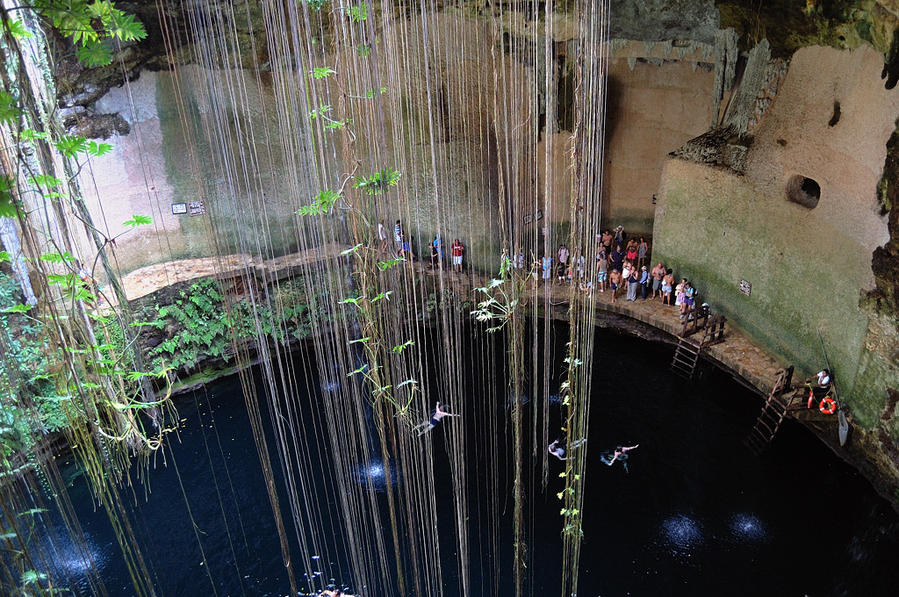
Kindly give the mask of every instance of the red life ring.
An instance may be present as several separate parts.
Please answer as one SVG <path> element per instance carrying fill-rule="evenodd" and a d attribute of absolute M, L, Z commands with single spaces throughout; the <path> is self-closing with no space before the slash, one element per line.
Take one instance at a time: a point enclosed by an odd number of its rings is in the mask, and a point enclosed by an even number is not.
<path fill-rule="evenodd" d="M 834 414 L 837 409 L 837 405 L 835 400 L 829 396 L 825 396 L 821 401 L 819 405 L 819 409 L 821 413 L 828 414 Z"/>

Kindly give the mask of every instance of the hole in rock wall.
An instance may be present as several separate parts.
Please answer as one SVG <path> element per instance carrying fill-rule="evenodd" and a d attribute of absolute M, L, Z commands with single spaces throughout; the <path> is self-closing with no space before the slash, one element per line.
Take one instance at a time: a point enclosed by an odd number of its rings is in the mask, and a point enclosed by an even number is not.
<path fill-rule="evenodd" d="M 804 177 L 800 175 L 793 175 L 787 183 L 786 193 L 789 200 L 810 209 L 816 207 L 820 198 L 821 190 L 819 183 L 811 178 Z"/>
<path fill-rule="evenodd" d="M 828 126 L 831 127 L 835 126 L 839 121 L 841 116 L 841 107 L 839 101 L 834 101 L 833 107 L 833 111 L 832 116 L 828 123 Z"/>

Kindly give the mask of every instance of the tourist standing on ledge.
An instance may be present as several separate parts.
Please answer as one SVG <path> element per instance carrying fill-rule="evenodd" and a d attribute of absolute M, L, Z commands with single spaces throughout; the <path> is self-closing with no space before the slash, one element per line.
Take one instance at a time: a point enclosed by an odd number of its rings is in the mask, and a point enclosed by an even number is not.
<path fill-rule="evenodd" d="M 380 246 L 381 252 L 386 254 L 388 251 L 388 238 L 384 221 L 383 217 L 378 224 L 378 238 L 380 242 Z"/>
<path fill-rule="evenodd" d="M 552 269 L 552 265 L 553 259 L 549 255 L 545 255 L 542 259 L 542 278 L 545 285 L 549 279 L 551 284 Z"/>
<path fill-rule="evenodd" d="M 617 269 L 613 269 L 610 275 L 610 285 L 612 294 L 611 303 L 615 303 L 617 295 L 617 290 L 620 285 L 622 281 L 621 275 Z"/>
<path fill-rule="evenodd" d="M 454 271 L 461 273 L 462 271 L 464 246 L 457 237 L 451 245 L 452 262 Z"/>
<path fill-rule="evenodd" d="M 637 267 L 643 267 L 645 264 L 648 251 L 648 245 L 642 236 L 640 239 L 639 243 L 637 246 Z"/>
<path fill-rule="evenodd" d="M 597 280 L 600 292 L 604 292 L 608 275 L 609 262 L 606 250 L 602 248 L 596 258 L 596 270 Z"/>
<path fill-rule="evenodd" d="M 639 282 L 637 269 L 635 268 L 631 270 L 630 269 L 630 273 L 627 277 L 627 287 L 626 300 L 631 301 L 635 301 L 636 299 Z"/>
<path fill-rule="evenodd" d="M 639 285 L 640 283 L 641 299 L 646 301 L 647 290 L 649 282 L 649 275 L 646 266 L 642 266 L 640 276 Z"/>
<path fill-rule="evenodd" d="M 398 219 L 395 224 L 394 229 L 394 239 L 396 250 L 398 253 L 402 251 L 403 231 L 400 220 Z"/>
<path fill-rule="evenodd" d="M 674 280 L 673 271 L 669 269 L 666 272 L 663 278 L 661 287 L 663 304 L 670 306 L 672 305 L 671 297 L 674 284 Z"/>
<path fill-rule="evenodd" d="M 651 297 L 653 300 L 658 292 L 660 298 L 663 296 L 660 290 L 663 277 L 664 277 L 666 272 L 661 262 L 660 262 L 651 270 L 652 282 L 652 293 Z"/>
<path fill-rule="evenodd" d="M 616 249 L 612 251 L 610 255 L 611 265 L 614 270 L 618 270 L 620 273 L 623 269 L 624 253 L 622 249 L 621 245 L 616 245 Z"/>

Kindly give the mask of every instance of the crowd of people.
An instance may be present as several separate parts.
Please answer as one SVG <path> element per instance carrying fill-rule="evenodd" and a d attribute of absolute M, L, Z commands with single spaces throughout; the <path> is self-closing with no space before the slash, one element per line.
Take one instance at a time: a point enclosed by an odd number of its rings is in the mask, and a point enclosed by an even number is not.
<path fill-rule="evenodd" d="M 597 251 L 592 275 L 588 266 L 584 252 L 576 248 L 573 252 L 565 244 L 561 244 L 554 255 L 546 253 L 537 263 L 537 276 L 546 284 L 568 284 L 577 283 L 583 291 L 611 292 L 611 303 L 616 303 L 621 293 L 627 301 L 658 300 L 663 304 L 678 307 L 682 321 L 687 318 L 696 304 L 696 288 L 684 277 L 677 283 L 672 270 L 659 262 L 649 269 L 650 246 L 644 237 L 627 238 L 621 225 L 612 230 L 606 230 L 596 235 Z M 392 249 L 384 219 L 378 223 L 378 235 L 382 252 L 391 253 L 401 258 L 413 259 L 412 247 L 399 219 L 394 224 Z M 442 269 L 445 258 L 443 240 L 438 232 L 428 244 L 430 252 L 429 268 Z M 456 237 L 450 245 L 451 266 L 453 271 L 462 273 L 466 246 Z M 507 262 L 516 270 L 524 270 L 526 262 L 524 253 L 520 248 L 511 256 L 508 249 L 503 249 L 501 259 L 503 263 Z"/>
<path fill-rule="evenodd" d="M 396 220 L 393 232 L 393 246 L 392 250 L 384 218 L 378 223 L 378 238 L 382 254 L 393 254 L 397 257 L 412 261 L 414 257 L 412 245 L 403 228 L 400 220 Z M 433 240 L 429 242 L 430 258 L 429 267 L 433 269 L 442 269 L 444 261 L 444 246 L 440 234 L 436 233 Z M 463 262 L 465 247 L 459 238 L 455 238 L 450 245 L 450 255 L 452 259 L 452 270 L 461 273 L 463 269 Z"/>

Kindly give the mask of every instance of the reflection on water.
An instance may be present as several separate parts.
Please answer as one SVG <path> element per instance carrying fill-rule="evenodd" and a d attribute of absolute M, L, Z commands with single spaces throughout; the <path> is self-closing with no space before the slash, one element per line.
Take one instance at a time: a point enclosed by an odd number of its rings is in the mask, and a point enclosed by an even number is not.
<path fill-rule="evenodd" d="M 662 525 L 662 532 L 665 539 L 673 546 L 682 550 L 687 550 L 699 545 L 702 541 L 702 525 L 697 521 L 684 514 L 680 514 L 667 518 Z"/>
<path fill-rule="evenodd" d="M 767 539 L 767 534 L 763 524 L 758 517 L 751 514 L 739 513 L 733 516 L 731 520 L 731 530 L 735 539 L 742 542 L 759 542 Z"/>

